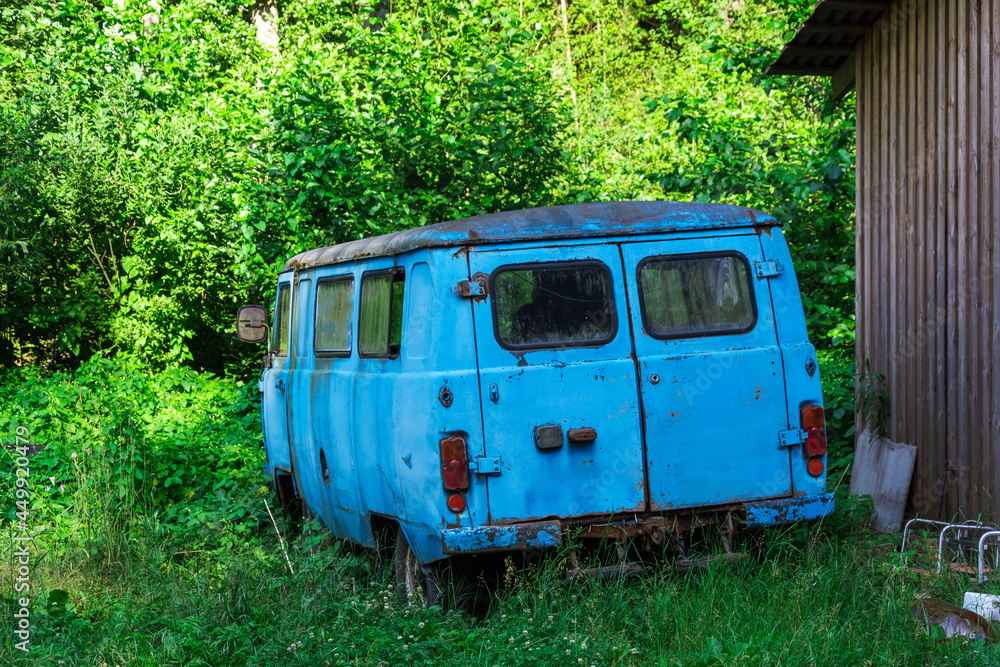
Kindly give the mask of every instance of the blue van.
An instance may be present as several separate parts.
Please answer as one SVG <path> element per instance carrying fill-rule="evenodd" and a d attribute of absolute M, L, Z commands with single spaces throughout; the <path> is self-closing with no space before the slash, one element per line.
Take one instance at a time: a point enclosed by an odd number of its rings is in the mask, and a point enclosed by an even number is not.
<path fill-rule="evenodd" d="M 821 518 L 834 508 L 825 486 L 826 441 L 820 380 L 789 252 L 777 220 L 761 211 L 725 205 L 666 202 L 619 202 L 548 207 L 467 218 L 308 251 L 291 258 L 279 275 L 270 336 L 262 306 L 241 307 L 236 330 L 241 340 L 270 343 L 260 387 L 269 476 L 283 503 L 297 495 L 337 536 L 373 547 L 382 532 L 395 539 L 398 583 L 411 592 L 432 584 L 433 564 L 454 555 L 546 549 L 573 538 L 681 544 L 692 527 L 710 524 L 756 527 Z"/>

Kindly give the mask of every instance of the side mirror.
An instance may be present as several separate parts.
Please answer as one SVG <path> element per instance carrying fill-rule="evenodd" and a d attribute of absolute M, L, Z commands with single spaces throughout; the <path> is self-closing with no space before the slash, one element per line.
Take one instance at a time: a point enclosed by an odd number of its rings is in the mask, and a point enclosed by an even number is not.
<path fill-rule="evenodd" d="M 259 344 L 264 342 L 268 339 L 267 310 L 261 305 L 244 305 L 239 308 L 237 316 L 236 335 L 241 342 Z"/>

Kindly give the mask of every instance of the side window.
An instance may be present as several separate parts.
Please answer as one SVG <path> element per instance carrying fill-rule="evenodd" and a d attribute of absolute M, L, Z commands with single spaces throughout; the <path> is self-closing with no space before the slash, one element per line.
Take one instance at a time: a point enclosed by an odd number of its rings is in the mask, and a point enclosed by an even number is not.
<path fill-rule="evenodd" d="M 318 356 L 350 356 L 353 338 L 353 312 L 354 280 L 352 276 L 319 280 L 317 285 L 315 321 L 314 350 Z"/>
<path fill-rule="evenodd" d="M 290 284 L 280 284 L 275 314 L 273 322 L 271 347 L 271 351 L 279 356 L 284 356 L 288 355 L 289 345 L 291 302 L 291 293 Z"/>
<path fill-rule="evenodd" d="M 643 326 L 653 337 L 661 339 L 686 338 L 749 332 L 756 323 L 757 315 L 748 262 L 741 254 L 727 253 L 721 254 L 655 257 L 644 259 L 638 266 L 638 280 Z"/>
<path fill-rule="evenodd" d="M 405 274 L 401 268 L 382 271 L 368 272 L 362 276 L 358 340 L 359 353 L 363 357 L 382 357 L 395 358 L 401 349 L 403 301 L 405 280 Z"/>
<path fill-rule="evenodd" d="M 494 324 L 497 340 L 506 349 L 535 349 L 601 345 L 612 340 L 617 331 L 611 273 L 605 265 L 594 262 L 565 262 L 561 263 L 501 267 L 492 274 L 490 292 L 493 296 Z"/>

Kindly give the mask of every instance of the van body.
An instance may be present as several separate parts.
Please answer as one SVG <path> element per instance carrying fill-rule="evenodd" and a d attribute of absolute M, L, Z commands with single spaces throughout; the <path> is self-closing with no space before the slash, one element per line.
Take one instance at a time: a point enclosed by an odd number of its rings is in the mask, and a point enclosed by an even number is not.
<path fill-rule="evenodd" d="M 456 554 L 542 549 L 560 545 L 568 534 L 663 543 L 665 536 L 681 541 L 692 526 L 726 522 L 753 527 L 821 518 L 834 508 L 826 486 L 822 392 L 814 347 L 810 344 L 791 258 L 777 220 L 761 211 L 725 205 L 664 202 L 624 202 L 556 206 L 468 218 L 304 252 L 288 261 L 279 276 L 266 367 L 260 382 L 268 476 L 283 499 L 297 494 L 336 536 L 374 547 L 379 528 L 391 524 L 422 567 Z"/>

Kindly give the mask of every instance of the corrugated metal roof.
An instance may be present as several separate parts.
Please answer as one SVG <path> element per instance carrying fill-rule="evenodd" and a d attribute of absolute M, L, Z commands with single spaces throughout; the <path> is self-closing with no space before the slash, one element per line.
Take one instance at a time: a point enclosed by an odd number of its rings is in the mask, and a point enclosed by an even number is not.
<path fill-rule="evenodd" d="M 803 75 L 814 75 L 829 76 L 834 74 L 854 52 L 856 44 L 892 5 L 892 0 L 821 0 L 814 9 L 812 16 L 801 26 L 795 36 L 787 43 L 776 61 L 767 69 L 766 74 Z"/>
<path fill-rule="evenodd" d="M 455 220 L 303 252 L 287 261 L 284 269 L 299 269 L 342 262 L 366 257 L 389 256 L 416 249 L 454 247 L 540 240 L 635 235 L 669 232 L 746 227 L 767 227 L 780 225 L 771 215 L 749 208 L 722 204 L 665 202 L 635 202 L 591 203 L 546 207 L 498 213 Z"/>

